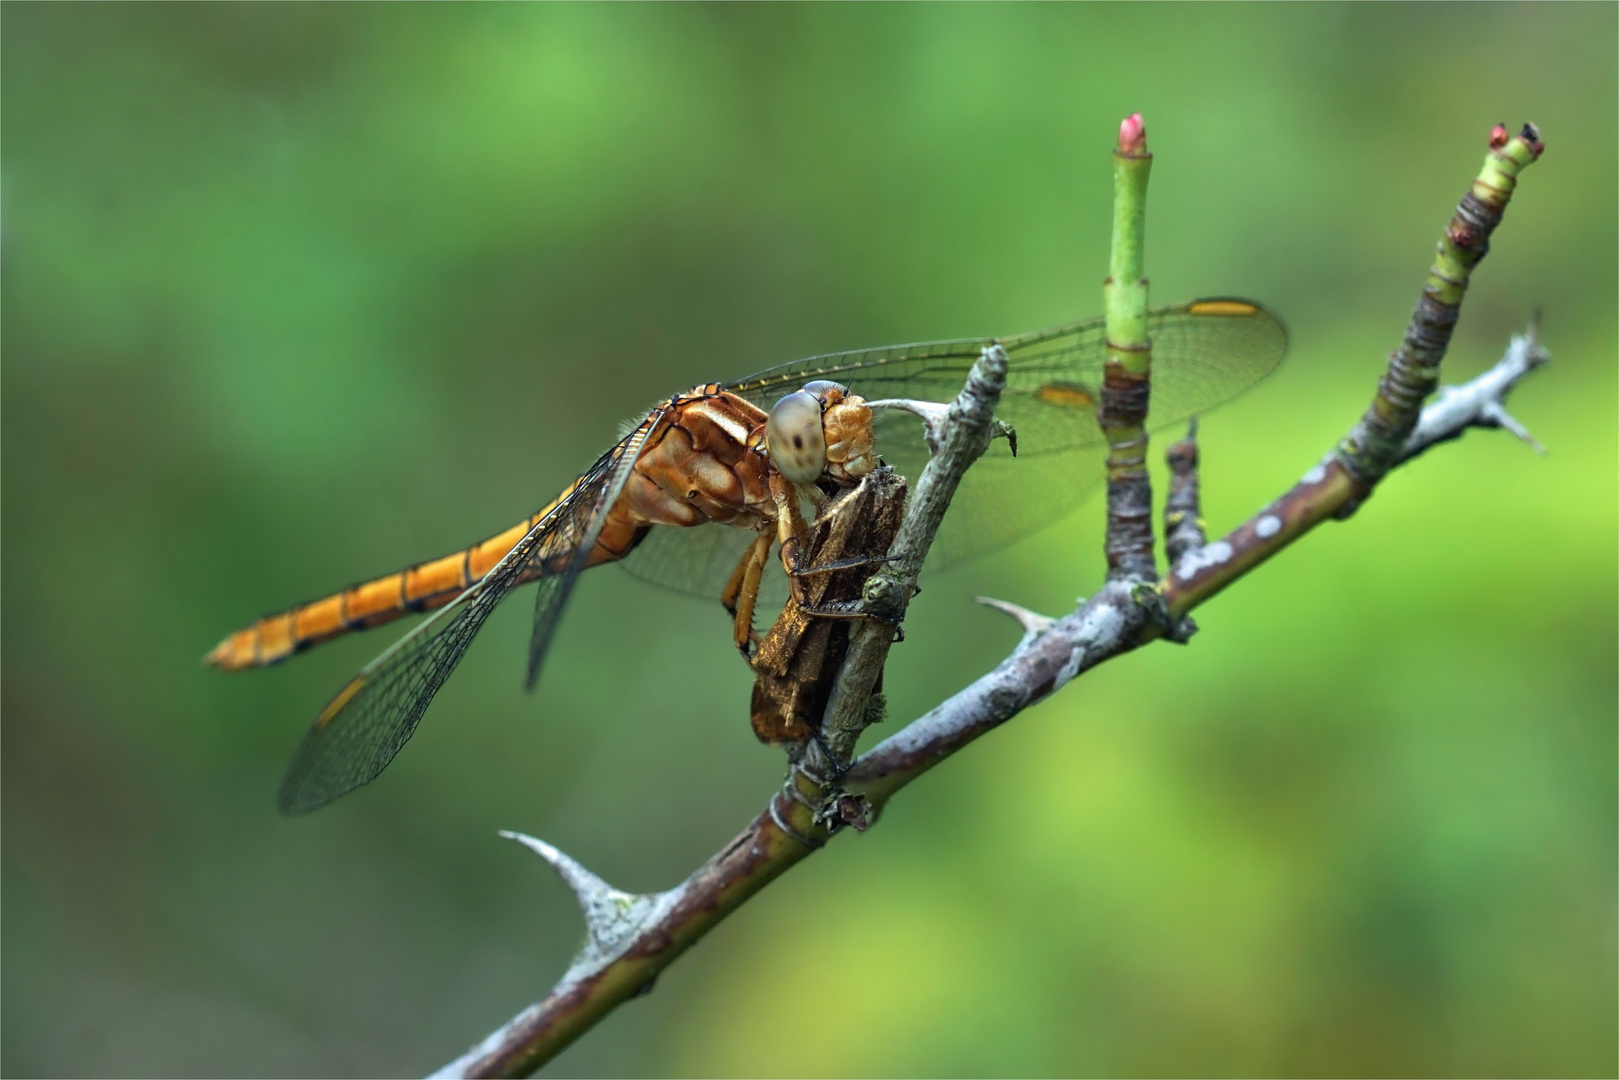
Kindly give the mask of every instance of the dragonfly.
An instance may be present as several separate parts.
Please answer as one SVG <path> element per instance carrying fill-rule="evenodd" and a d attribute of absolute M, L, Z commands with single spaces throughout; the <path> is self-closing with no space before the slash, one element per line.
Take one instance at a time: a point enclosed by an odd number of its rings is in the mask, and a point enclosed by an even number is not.
<path fill-rule="evenodd" d="M 537 583 L 526 683 L 531 689 L 581 571 L 615 561 L 648 582 L 718 598 L 733 618 L 733 640 L 747 656 L 756 609 L 790 593 L 799 598 L 805 578 L 848 565 L 804 566 L 803 549 L 815 511 L 884 462 L 914 482 L 930 455 L 917 402 L 950 402 L 984 349 L 998 341 L 1008 356 L 1008 375 L 995 415 L 1016 431 L 1015 447 L 999 442 L 966 473 L 928 559 L 934 569 L 1006 544 L 1064 516 L 1104 479 L 1105 446 L 1095 414 L 1107 350 L 1105 320 L 1101 317 L 1010 337 L 955 339 L 833 353 L 782 364 L 732 382 L 703 384 L 654 406 L 556 498 L 528 518 L 480 543 L 262 618 L 226 637 L 204 661 L 229 672 L 272 665 L 319 643 L 419 612 L 431 612 L 344 685 L 315 719 L 293 757 L 276 800 L 285 814 L 310 812 L 375 779 L 398 754 L 494 609 L 520 585 Z M 1181 422 L 1240 394 L 1280 365 L 1289 337 L 1283 321 L 1260 302 L 1211 297 L 1157 309 L 1148 315 L 1153 374 L 1149 430 Z"/>

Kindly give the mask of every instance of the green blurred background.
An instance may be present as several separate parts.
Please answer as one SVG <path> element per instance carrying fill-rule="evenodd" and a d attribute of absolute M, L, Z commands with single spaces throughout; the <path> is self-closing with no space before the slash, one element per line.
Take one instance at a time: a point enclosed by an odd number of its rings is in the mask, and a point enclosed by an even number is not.
<path fill-rule="evenodd" d="M 533 511 L 612 440 L 617 422 L 673 391 L 823 350 L 1040 327 L 1100 311 L 1116 123 L 1142 109 L 1155 153 L 1147 258 L 1157 301 L 1228 292 L 1262 298 L 1290 319 L 1294 351 L 1280 373 L 1203 426 L 1210 527 L 1230 528 L 1312 465 L 1358 414 L 1411 309 L 1440 229 L 1480 163 L 1491 124 L 1537 120 L 1547 140 L 1477 277 L 1447 366 L 1454 379 L 1487 367 L 1538 304 L 1554 360 L 1512 402 L 1551 455 L 1478 432 L 1395 475 L 1353 522 L 1327 527 L 1204 608 L 1190 648 L 1153 647 L 1097 670 L 906 791 L 874 833 L 843 840 L 778 883 L 550 1068 L 554 1075 L 1296 1074 L 1614 1075 L 1616 1059 L 1616 10 L 1614 6 L 634 6 L 12 5 L 4 6 L 3 789 L 4 1072 L 9 1075 L 413 1074 L 441 1064 L 551 985 L 582 933 L 571 899 L 543 865 L 494 830 L 534 832 L 628 889 L 666 888 L 736 833 L 780 780 L 781 759 L 748 732 L 748 680 L 718 605 L 663 592 L 610 568 L 587 575 L 537 694 L 520 691 L 527 598 L 497 613 L 407 749 L 379 783 L 307 819 L 280 819 L 271 805 L 280 772 L 314 711 L 394 630 L 332 644 L 273 671 L 229 677 L 197 665 L 202 652 L 250 617 L 487 536 Z M 1100 508 L 1094 501 L 1057 527 L 931 581 L 888 670 L 892 718 L 911 718 L 992 665 L 1017 636 L 975 593 L 1060 612 L 1100 579 Z"/>

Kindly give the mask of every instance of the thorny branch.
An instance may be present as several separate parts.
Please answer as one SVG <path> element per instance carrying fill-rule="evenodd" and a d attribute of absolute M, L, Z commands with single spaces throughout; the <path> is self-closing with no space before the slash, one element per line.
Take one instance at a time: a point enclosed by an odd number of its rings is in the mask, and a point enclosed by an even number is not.
<path fill-rule="evenodd" d="M 841 778 L 841 793 L 865 799 L 872 819 L 898 790 L 951 754 L 1098 664 L 1163 636 L 1180 641 L 1193 629 L 1185 614 L 1319 523 L 1352 514 L 1387 472 L 1471 428 L 1504 428 L 1539 450 L 1539 445 L 1505 409 L 1505 399 L 1518 382 L 1548 360 L 1532 323 L 1491 370 L 1461 386 L 1444 387 L 1427 406 L 1470 273 L 1484 252 L 1522 168 L 1543 151 L 1537 130 L 1527 124 L 1518 137 L 1496 127 L 1484 169 L 1451 222 L 1401 349 L 1394 353 L 1367 413 L 1344 440 L 1290 490 L 1219 541 L 1206 544 L 1199 514 L 1195 429 L 1168 450 L 1172 482 L 1165 508 L 1165 542 L 1171 571 L 1161 583 L 1152 564 L 1113 574 L 1096 594 L 1056 620 L 999 600 L 980 600 L 1016 618 L 1025 633 L 1010 655 L 986 675 L 860 756 Z M 551 864 L 580 900 L 590 936 L 555 988 L 435 1076 L 509 1076 L 530 1074 L 624 1001 L 650 989 L 658 973 L 741 904 L 824 842 L 840 825 L 814 810 L 837 786 L 828 780 L 842 762 L 822 760 L 808 771 L 794 767 L 784 787 L 739 836 L 674 889 L 651 895 L 621 893 L 542 840 L 508 832 Z M 1005 377 L 1005 356 L 992 347 L 975 366 L 958 398 L 936 422 L 936 453 L 917 484 L 888 565 L 868 582 L 864 598 L 869 610 L 898 622 L 913 592 L 917 573 L 958 482 L 995 432 L 990 415 Z M 822 723 L 834 757 L 850 753 L 893 629 L 873 619 L 855 632 Z M 1121 130 L 1121 151 L 1145 155 L 1144 132 L 1135 116 Z"/>
<path fill-rule="evenodd" d="M 878 809 L 895 791 L 957 750 L 1058 689 L 1078 675 L 1109 658 L 1137 647 L 1136 635 L 1150 634 L 1154 627 L 1130 587 L 1112 581 L 1072 613 L 1041 627 L 1044 617 L 1001 602 L 991 603 L 1018 619 L 1026 634 L 1006 660 L 980 679 L 860 757 L 844 781 L 850 790 L 864 794 Z M 1550 359 L 1534 339 L 1532 332 L 1514 337 L 1503 358 L 1487 372 L 1462 386 L 1451 387 L 1422 412 L 1413 440 L 1420 434 L 1425 441 L 1410 447 L 1398 464 L 1403 464 L 1434 444 L 1460 437 L 1468 428 L 1508 427 L 1495 414 L 1505 415 L 1504 398 L 1522 378 Z M 1231 545 L 1231 537 L 1207 546 Z M 1194 562 L 1201 555 L 1195 550 L 1186 557 Z"/>

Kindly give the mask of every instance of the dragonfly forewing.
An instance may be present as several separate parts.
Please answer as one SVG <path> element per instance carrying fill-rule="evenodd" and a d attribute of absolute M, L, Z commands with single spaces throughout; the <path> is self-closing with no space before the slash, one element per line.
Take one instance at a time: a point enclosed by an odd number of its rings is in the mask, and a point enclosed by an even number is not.
<path fill-rule="evenodd" d="M 719 596 L 745 552 L 755 540 L 755 533 L 734 528 L 653 528 L 620 565 L 631 575 L 649 583 L 709 600 Z M 778 560 L 770 559 L 764 568 L 759 600 L 761 605 L 780 606 L 788 592 L 787 580 Z"/>
<path fill-rule="evenodd" d="M 535 675 L 572 585 L 637 454 L 656 413 L 594 463 L 559 502 L 483 578 L 409 632 L 353 678 L 324 709 L 302 741 L 284 779 L 278 797 L 278 808 L 289 814 L 309 813 L 377 777 L 410 739 L 427 708 L 495 607 L 537 568 L 543 569 L 530 656 L 530 676 Z"/>
<path fill-rule="evenodd" d="M 563 610 L 580 573 L 584 570 L 606 522 L 607 512 L 618 500 L 649 435 L 662 420 L 662 410 L 656 410 L 594 467 L 589 511 L 567 515 L 559 525 L 555 535 L 546 539 L 530 559 L 540 561 L 548 573 L 540 579 L 530 642 L 525 687 L 531 690 L 536 684 L 544 656 L 554 635 Z M 546 564 L 554 560 L 565 564 L 556 568 Z"/>
<path fill-rule="evenodd" d="M 1014 459 L 1006 442 L 998 439 L 964 478 L 928 559 L 932 570 L 990 551 L 1057 521 L 1103 483 L 1105 447 L 1095 416 L 1106 355 L 1105 319 L 1099 318 L 999 339 L 1008 354 L 1008 377 L 996 415 L 1017 430 L 1018 456 Z M 1287 352 L 1287 329 L 1278 316 L 1253 301 L 1214 297 L 1166 307 L 1149 312 L 1149 332 L 1153 344 L 1150 430 L 1177 424 L 1233 398 L 1275 370 Z M 853 351 L 805 359 L 759 372 L 728 387 L 763 408 L 810 379 L 835 379 L 870 401 L 898 397 L 946 403 L 959 392 L 967 373 L 991 338 L 973 338 Z M 873 420 L 879 455 L 914 483 L 929 456 L 919 417 L 899 410 L 881 410 Z"/>

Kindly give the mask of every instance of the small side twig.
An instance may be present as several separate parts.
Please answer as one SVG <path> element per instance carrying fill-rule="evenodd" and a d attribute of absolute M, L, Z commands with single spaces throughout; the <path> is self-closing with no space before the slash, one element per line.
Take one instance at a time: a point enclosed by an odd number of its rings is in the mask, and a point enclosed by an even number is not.
<path fill-rule="evenodd" d="M 900 789 L 960 749 L 1056 691 L 1084 671 L 1138 646 L 1137 636 L 1155 628 L 1127 585 L 1111 582 L 1072 613 L 1052 621 L 1032 640 L 1027 634 L 1008 658 L 993 670 L 862 755 L 843 780 L 849 791 L 864 795 L 877 811 Z M 1428 440 L 1423 448 L 1455 439 L 1471 427 L 1494 428 L 1488 403 L 1501 401 L 1517 382 L 1549 359 L 1537 346 L 1538 361 L 1525 364 L 1524 338 L 1515 337 L 1505 356 L 1486 373 L 1454 389 L 1453 399 L 1443 397 L 1423 410 L 1416 428 Z M 1184 560 L 1232 561 L 1229 537 L 1207 545 L 1207 556 L 1193 548 Z M 1456 408 L 1454 401 L 1472 401 L 1470 409 Z M 1416 457 L 1418 450 L 1401 458 L 1400 465 Z M 1172 606 L 1176 595 L 1166 588 Z"/>
<path fill-rule="evenodd" d="M 1505 429 L 1543 456 L 1547 450 L 1506 409 L 1505 400 L 1515 386 L 1529 373 L 1549 361 L 1550 357 L 1538 340 L 1538 315 L 1532 318 L 1525 332 L 1514 336 L 1503 358 L 1487 372 L 1464 385 L 1441 387 L 1435 400 L 1427 406 L 1402 448 L 1399 463 L 1404 463 L 1440 443 L 1458 438 L 1472 427 Z"/>
<path fill-rule="evenodd" d="M 1534 125 L 1527 123 L 1518 135 L 1509 137 L 1500 125 L 1492 131 L 1485 163 L 1446 229 L 1400 349 L 1392 353 L 1376 394 L 1362 417 L 1328 457 L 1307 472 L 1294 487 L 1221 540 L 1211 544 L 1177 568 L 1165 584 L 1164 595 L 1171 618 L 1186 613 L 1325 520 L 1348 517 L 1364 502 L 1387 471 L 1405 459 L 1407 442 L 1420 425 L 1424 399 L 1437 387 L 1439 371 L 1472 271 L 1487 251 L 1489 235 L 1500 221 L 1521 172 L 1545 150 Z"/>
<path fill-rule="evenodd" d="M 1167 562 L 1172 569 L 1180 564 L 1186 556 L 1202 548 L 1206 543 L 1205 527 L 1201 515 L 1199 480 L 1199 449 L 1196 439 L 1198 422 L 1193 418 L 1183 439 L 1171 445 L 1166 452 L 1166 460 L 1170 470 L 1170 486 L 1164 509 L 1164 530 Z"/>
<path fill-rule="evenodd" d="M 1107 525 L 1104 545 L 1110 580 L 1150 582 L 1157 580 L 1152 517 L 1152 490 L 1147 464 L 1148 437 L 1146 426 L 1150 395 L 1151 341 L 1147 332 L 1147 280 L 1144 267 L 1145 201 L 1152 160 L 1141 115 L 1136 112 L 1121 124 L 1117 148 L 1113 154 L 1115 199 L 1110 271 L 1104 285 L 1107 345 L 1098 419 L 1107 447 Z"/>

